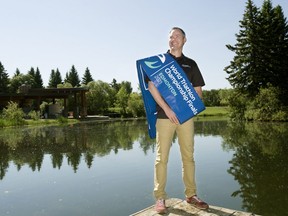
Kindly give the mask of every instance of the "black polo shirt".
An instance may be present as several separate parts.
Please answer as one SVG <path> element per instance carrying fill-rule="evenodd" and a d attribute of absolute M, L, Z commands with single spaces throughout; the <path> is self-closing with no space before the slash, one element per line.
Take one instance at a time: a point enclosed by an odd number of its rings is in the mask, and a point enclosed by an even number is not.
<path fill-rule="evenodd" d="M 182 53 L 181 57 L 176 57 L 169 53 L 169 51 L 167 52 L 174 58 L 184 71 L 189 81 L 192 83 L 193 87 L 201 87 L 205 85 L 205 83 L 201 73 L 196 62 L 193 60 L 187 57 L 183 54 Z M 167 119 L 168 118 L 165 113 L 163 109 L 157 104 L 157 118 L 163 119 Z"/>
<path fill-rule="evenodd" d="M 181 67 L 184 71 L 189 81 L 192 83 L 193 87 L 197 87 L 201 86 L 201 87 L 205 85 L 205 83 L 201 73 L 196 62 L 182 54 L 182 56 L 180 57 L 176 57 L 171 54 L 170 54 L 177 62 Z"/>

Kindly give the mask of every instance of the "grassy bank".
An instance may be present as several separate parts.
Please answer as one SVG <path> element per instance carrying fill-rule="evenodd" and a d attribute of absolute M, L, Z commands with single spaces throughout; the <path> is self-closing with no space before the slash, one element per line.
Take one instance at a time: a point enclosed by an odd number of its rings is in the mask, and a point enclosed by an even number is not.
<path fill-rule="evenodd" d="M 228 116 L 229 112 L 228 107 L 206 107 L 206 109 L 197 116 L 203 117 L 210 116 Z"/>

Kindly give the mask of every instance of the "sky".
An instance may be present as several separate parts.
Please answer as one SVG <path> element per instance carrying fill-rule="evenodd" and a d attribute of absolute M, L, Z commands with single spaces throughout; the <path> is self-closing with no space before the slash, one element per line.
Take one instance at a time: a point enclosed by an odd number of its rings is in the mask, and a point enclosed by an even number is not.
<path fill-rule="evenodd" d="M 87 66 L 90 71 L 94 80 L 100 80 L 110 84 L 114 78 L 119 83 L 123 81 L 130 81 L 134 91 L 138 91 L 138 82 L 136 66 L 136 60 L 167 52 L 168 48 L 168 33 L 173 26 L 181 27 L 186 33 L 187 41 L 184 47 L 183 53 L 197 62 L 206 84 L 203 88 L 204 90 L 232 88 L 227 80 L 227 73 L 223 70 L 233 59 L 234 53 L 228 50 L 225 45 L 230 44 L 235 46 L 236 40 L 235 34 L 239 33 L 239 22 L 243 17 L 247 0 L 141 0 L 24 0 L 1 0 L 0 15 L 0 61 L 11 79 L 17 68 L 25 75 L 32 66 L 34 69 L 39 68 L 43 81 L 44 86 L 48 85 L 51 70 L 58 68 L 63 80 L 74 64 L 81 80 Z M 288 12 L 288 0 L 272 0 L 273 7 L 280 5 L 287 20 Z M 262 6 L 264 0 L 253 0 L 254 4 L 258 7 Z"/>

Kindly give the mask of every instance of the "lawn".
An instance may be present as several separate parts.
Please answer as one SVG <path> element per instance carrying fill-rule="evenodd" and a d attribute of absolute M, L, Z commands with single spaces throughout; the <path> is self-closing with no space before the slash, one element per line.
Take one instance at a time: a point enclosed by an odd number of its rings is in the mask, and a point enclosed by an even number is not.
<path fill-rule="evenodd" d="M 206 109 L 197 116 L 199 116 L 203 117 L 208 116 L 228 116 L 229 112 L 228 107 L 206 107 Z"/>

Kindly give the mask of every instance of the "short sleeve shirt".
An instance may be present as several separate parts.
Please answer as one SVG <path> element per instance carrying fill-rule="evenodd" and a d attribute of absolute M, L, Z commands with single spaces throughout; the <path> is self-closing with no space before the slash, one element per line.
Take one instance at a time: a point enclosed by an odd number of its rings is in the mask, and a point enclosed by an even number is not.
<path fill-rule="evenodd" d="M 196 62 L 193 60 L 183 55 L 183 53 L 181 57 L 176 57 L 170 54 L 177 62 L 181 67 L 184 71 L 187 76 L 188 80 L 192 83 L 193 87 L 201 87 L 205 85 L 205 83 L 201 73 Z M 167 119 L 168 118 L 162 108 L 157 104 L 157 118 L 163 119 Z"/>

